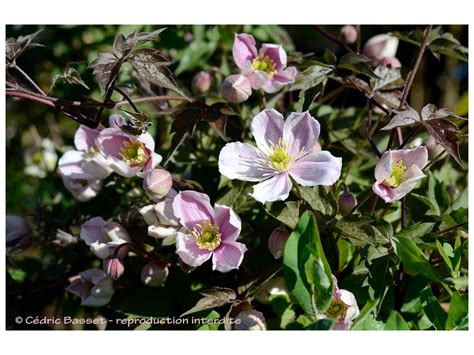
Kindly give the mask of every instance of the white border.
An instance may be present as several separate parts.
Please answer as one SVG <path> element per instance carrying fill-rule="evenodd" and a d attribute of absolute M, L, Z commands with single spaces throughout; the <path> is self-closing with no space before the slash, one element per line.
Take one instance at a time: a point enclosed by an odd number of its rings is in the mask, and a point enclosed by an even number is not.
<path fill-rule="evenodd" d="M 270 0 L 263 1 L 247 0 L 141 1 L 97 0 L 63 1 L 53 0 L 19 1 L 2 1 L 0 14 L 3 25 L 0 32 L 5 39 L 5 24 L 58 24 L 69 23 L 92 24 L 121 23 L 192 24 L 196 23 L 213 24 L 267 23 L 278 24 L 339 24 L 352 23 L 375 24 L 422 24 L 426 23 L 471 24 L 473 19 L 468 0 L 430 1 L 403 0 L 377 1 L 353 0 L 349 1 L 297 0 L 282 1 Z M 135 353 L 139 351 L 183 354 L 218 353 L 227 355 L 248 353 L 257 354 L 332 353 L 341 354 L 407 354 L 472 353 L 473 332 L 433 332 L 429 331 L 395 332 L 316 332 L 292 331 L 257 333 L 233 332 L 107 332 L 76 332 L 2 331 L 1 350 L 23 354 L 27 352 L 53 354 L 57 352 L 73 354 L 96 353 Z M 3 119 L 0 149 L 5 158 L 5 101 L 1 100 L 0 109 Z M 2 201 L 0 212 L 5 216 L 5 175 L 0 176 Z M 5 295 L 5 262 L 0 268 L 0 294 Z M 5 323 L 5 305 L 1 305 L 1 315 L 2 329 Z M 473 48 L 473 29 L 469 28 L 469 48 Z M 5 231 L 4 218 L 0 218 L 0 228 Z M 1 86 L 3 91 L 5 77 L 1 75 Z M 469 74 L 470 83 L 474 82 L 472 70 Z M 469 153 L 471 157 L 474 147 L 470 144 Z M 469 102 L 472 108 L 473 100 L 471 94 Z M 5 246 L 2 242 L 2 251 L 5 256 Z M 470 173 L 469 182 L 473 179 Z M 470 304 L 473 296 L 471 291 Z"/>

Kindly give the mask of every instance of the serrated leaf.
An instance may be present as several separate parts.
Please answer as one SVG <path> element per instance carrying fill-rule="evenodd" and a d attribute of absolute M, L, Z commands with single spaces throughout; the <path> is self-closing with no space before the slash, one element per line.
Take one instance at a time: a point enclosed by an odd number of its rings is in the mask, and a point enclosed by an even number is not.
<path fill-rule="evenodd" d="M 396 115 L 391 119 L 390 123 L 380 130 L 390 130 L 394 128 L 399 127 L 410 126 L 420 121 L 421 119 L 417 111 L 409 106 L 402 110 L 396 111 Z"/>
<path fill-rule="evenodd" d="M 117 78 L 122 64 L 120 60 L 116 58 L 113 54 L 109 53 L 100 53 L 97 58 L 90 63 L 89 67 L 93 69 L 93 74 L 96 81 L 99 85 L 100 90 L 103 97 L 109 90 L 111 86 Z"/>
<path fill-rule="evenodd" d="M 426 120 L 437 119 L 441 118 L 452 117 L 465 120 L 466 118 L 460 116 L 450 111 L 449 109 L 445 108 L 437 109 L 437 107 L 433 104 L 428 104 L 422 108 L 421 115 L 422 120 Z"/>
<path fill-rule="evenodd" d="M 463 167 L 463 163 L 459 154 L 459 150 L 458 141 L 461 139 L 458 135 L 459 129 L 457 125 L 451 122 L 446 119 L 440 118 L 442 119 L 431 119 L 426 121 L 422 121 L 423 125 L 427 130 L 430 135 L 435 139 L 435 141 L 445 148 L 447 152 L 451 155 L 460 166 Z"/>
<path fill-rule="evenodd" d="M 421 299 L 423 309 L 428 318 L 432 323 L 437 330 L 444 330 L 446 327 L 447 314 L 440 305 L 436 298 L 433 294 L 430 286 L 428 286 L 422 290 L 420 294 L 420 301 Z"/>
<path fill-rule="evenodd" d="M 73 63 L 69 63 L 62 71 L 61 73 L 56 75 L 53 77 L 51 86 L 49 91 L 51 91 L 55 86 L 57 82 L 62 81 L 63 81 L 69 84 L 75 84 L 80 85 L 89 90 L 90 90 L 86 83 L 85 83 L 81 77 L 80 73 L 73 67 Z"/>
<path fill-rule="evenodd" d="M 352 71 L 368 76 L 369 78 L 373 78 L 377 79 L 379 77 L 375 73 L 371 68 L 369 64 L 371 60 L 367 57 L 363 55 L 352 52 L 346 54 L 341 57 L 338 65 L 336 66 L 340 69 L 343 69 Z"/>
<path fill-rule="evenodd" d="M 303 71 L 298 73 L 295 79 L 295 83 L 293 85 L 290 90 L 306 90 L 319 85 L 324 82 L 327 78 L 334 70 L 334 68 L 330 66 L 322 65 L 318 63 L 309 67 Z"/>
<path fill-rule="evenodd" d="M 425 223 L 417 223 L 409 226 L 403 229 L 395 235 L 398 237 L 402 237 L 412 239 L 417 239 L 422 237 L 429 233 L 433 228 L 435 224 L 436 223 L 427 222 Z"/>
<path fill-rule="evenodd" d="M 207 121 L 210 125 L 224 140 L 238 141 L 242 140 L 243 128 L 240 117 L 228 104 L 222 102 L 213 104 L 206 109 L 203 119 Z"/>
<path fill-rule="evenodd" d="M 293 230 L 295 228 L 298 222 L 300 213 L 300 209 L 301 205 L 297 202 L 291 201 L 282 203 L 280 202 L 272 203 L 270 209 L 267 209 L 267 212 L 272 216 Z"/>
<path fill-rule="evenodd" d="M 378 66 L 373 72 L 379 77 L 378 79 L 372 78 L 370 82 L 373 92 L 380 90 L 389 90 L 401 87 L 405 83 L 401 75 L 401 72 L 399 68 L 393 68 L 386 66 Z"/>
<path fill-rule="evenodd" d="M 205 297 L 201 299 L 190 309 L 184 313 L 179 316 L 184 318 L 184 316 L 204 310 L 209 309 L 216 308 L 222 306 L 235 300 L 236 296 L 235 292 L 231 289 L 223 288 L 214 288 L 214 289 L 206 291 L 201 292 Z"/>
<path fill-rule="evenodd" d="M 16 38 L 11 37 L 6 40 L 5 47 L 7 64 L 7 68 L 10 63 L 14 63 L 19 56 L 26 50 L 32 48 L 38 47 L 42 47 L 44 45 L 37 43 L 33 42 L 34 38 L 43 30 L 39 30 L 34 33 Z"/>
<path fill-rule="evenodd" d="M 127 60 L 134 68 L 140 78 L 158 86 L 164 87 L 174 91 L 183 97 L 188 98 L 186 94 L 181 89 L 176 82 L 170 70 L 165 65 L 169 63 L 164 57 L 160 55 L 158 50 L 150 48 L 142 48 L 144 49 L 139 49 L 131 53 Z"/>

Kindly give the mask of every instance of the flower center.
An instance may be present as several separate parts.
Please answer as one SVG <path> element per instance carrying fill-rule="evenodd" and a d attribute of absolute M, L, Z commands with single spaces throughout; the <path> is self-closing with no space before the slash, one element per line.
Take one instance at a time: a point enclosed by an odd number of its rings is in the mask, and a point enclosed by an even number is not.
<path fill-rule="evenodd" d="M 148 159 L 146 152 L 145 146 L 140 141 L 137 140 L 133 141 L 124 141 L 123 146 L 120 153 L 126 163 L 130 166 L 140 166 L 145 164 Z"/>
<path fill-rule="evenodd" d="M 325 314 L 327 317 L 337 319 L 345 318 L 348 307 L 342 300 L 338 299 L 333 299 L 331 302 L 329 307 Z"/>
<path fill-rule="evenodd" d="M 99 151 L 94 147 L 91 147 L 85 156 L 85 160 L 87 161 L 91 161 L 94 157 L 98 155 Z"/>
<path fill-rule="evenodd" d="M 198 224 L 197 226 L 202 230 L 198 232 L 195 227 L 191 234 L 196 238 L 196 242 L 197 246 L 201 249 L 205 249 L 211 251 L 215 249 L 220 245 L 221 241 L 221 234 L 218 226 L 214 225 L 209 221 L 204 221 L 202 225 Z"/>
<path fill-rule="evenodd" d="M 278 145 L 274 146 L 272 143 L 272 152 L 268 155 L 268 159 L 270 160 L 269 164 L 268 164 L 270 168 L 283 172 L 287 171 L 291 164 L 292 158 L 288 152 L 288 148 L 286 144 L 283 143 L 281 137 Z"/>
<path fill-rule="evenodd" d="M 389 178 L 385 179 L 385 181 L 389 186 L 394 187 L 398 187 L 402 182 L 403 184 L 403 175 L 407 169 L 408 168 L 404 165 L 402 159 L 398 162 L 393 164 L 392 167 L 392 174 Z"/>
<path fill-rule="evenodd" d="M 277 71 L 276 70 L 276 66 L 275 62 L 270 59 L 268 55 L 265 55 L 263 58 L 260 56 L 255 57 L 252 62 L 252 68 L 255 70 L 266 72 L 271 79 Z"/>

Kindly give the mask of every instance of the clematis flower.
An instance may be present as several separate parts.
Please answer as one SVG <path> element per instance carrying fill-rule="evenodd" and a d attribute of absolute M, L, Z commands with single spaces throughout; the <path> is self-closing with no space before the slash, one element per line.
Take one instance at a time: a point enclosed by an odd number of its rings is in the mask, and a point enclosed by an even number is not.
<path fill-rule="evenodd" d="M 253 89 L 258 89 L 262 88 L 266 93 L 274 93 L 280 90 L 284 86 L 288 84 L 293 83 L 297 72 L 295 67 L 287 67 L 287 55 L 281 45 L 263 43 L 259 52 L 256 47 L 256 42 L 253 36 L 249 34 L 236 34 L 233 46 L 233 57 L 236 64 L 241 70 L 242 74 L 248 78 Z"/>
<path fill-rule="evenodd" d="M 93 307 L 100 307 L 109 303 L 114 293 L 113 282 L 111 278 L 103 271 L 99 269 L 90 269 L 80 273 L 78 276 L 73 279 L 67 289 L 70 292 L 80 297 L 82 305 Z"/>
<path fill-rule="evenodd" d="M 424 145 L 416 148 L 412 149 L 388 151 L 383 154 L 375 168 L 375 174 L 376 182 L 372 185 L 373 192 L 379 196 L 387 203 L 399 200 L 408 194 L 415 187 L 417 182 L 425 176 L 422 170 L 428 162 L 428 153 Z"/>
<path fill-rule="evenodd" d="M 83 224 L 80 233 L 80 237 L 97 257 L 101 259 L 105 259 L 112 254 L 116 247 L 131 240 L 126 230 L 118 223 L 110 221 L 106 221 L 101 217 L 95 217 Z"/>
<path fill-rule="evenodd" d="M 113 127 L 102 130 L 96 140 L 99 148 L 103 155 L 106 157 L 107 163 L 115 172 L 124 177 L 132 177 L 155 168 L 161 160 L 161 156 L 154 152 L 154 141 L 152 137 L 149 133 L 145 133 L 139 136 L 135 136 L 124 133 L 120 128 Z"/>
<path fill-rule="evenodd" d="M 245 245 L 236 241 L 241 231 L 241 223 L 240 219 L 230 207 L 216 204 L 212 209 L 209 198 L 206 194 L 190 191 L 185 191 L 179 193 L 175 198 L 173 202 L 173 208 L 174 214 L 180 221 L 181 225 L 188 229 L 190 233 L 186 234 L 178 232 L 176 244 L 177 249 L 176 252 L 184 263 L 192 267 L 199 266 L 212 257 L 213 270 L 222 272 L 226 272 L 239 267 L 243 259 L 244 254 L 247 249 Z"/>
<path fill-rule="evenodd" d="M 173 199 L 177 194 L 175 190 L 171 189 L 169 193 L 154 205 L 153 204 L 142 207 L 139 211 L 148 225 L 148 235 L 157 238 L 175 238 L 180 227 L 179 221 L 175 216 L 173 212 Z"/>
<path fill-rule="evenodd" d="M 360 314 L 359 309 L 354 295 L 350 291 L 339 289 L 337 283 L 337 279 L 332 275 L 333 281 L 333 293 L 330 305 L 329 307 L 321 318 L 330 318 L 335 320 L 335 322 L 330 329 L 337 330 L 345 330 L 349 329 L 352 325 L 353 320 Z"/>
<path fill-rule="evenodd" d="M 239 74 L 235 74 L 237 75 L 232 75 L 226 78 L 222 84 L 220 90 L 223 97 L 229 102 L 236 103 L 240 103 L 246 101 L 252 93 L 252 90 L 250 82 L 246 76 Z"/>
<path fill-rule="evenodd" d="M 58 161 L 58 170 L 65 186 L 78 201 L 87 201 L 95 197 L 101 189 L 102 185 L 102 179 L 108 176 L 109 172 L 108 168 L 94 160 L 86 161 L 86 153 L 82 151 L 71 150 L 66 152 Z"/>
<path fill-rule="evenodd" d="M 374 64 L 378 62 L 380 64 L 386 65 L 390 63 L 394 69 L 401 66 L 399 60 L 395 57 L 398 47 L 399 40 L 395 37 L 388 34 L 379 34 L 369 39 L 365 44 L 363 50 L 363 54 L 368 57 L 372 59 Z"/>
<path fill-rule="evenodd" d="M 290 176 L 299 184 L 303 186 L 332 185 L 339 179 L 341 173 L 342 159 L 335 157 L 327 151 L 320 151 L 317 142 L 320 131 L 320 124 L 307 112 L 290 114 L 285 122 L 280 113 L 273 109 L 268 109 L 263 111 L 252 120 L 251 129 L 257 147 L 245 143 L 235 142 L 226 144 L 219 154 L 219 169 L 220 173 L 230 179 L 258 182 L 253 188 L 252 196 L 258 201 L 263 203 L 270 201 L 285 200 L 289 195 L 292 185 Z"/>

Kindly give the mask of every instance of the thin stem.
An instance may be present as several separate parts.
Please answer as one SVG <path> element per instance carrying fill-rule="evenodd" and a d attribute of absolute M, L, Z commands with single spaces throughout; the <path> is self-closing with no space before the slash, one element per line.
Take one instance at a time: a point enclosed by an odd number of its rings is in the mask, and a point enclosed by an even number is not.
<path fill-rule="evenodd" d="M 403 149 L 407 144 L 415 135 L 418 131 L 420 129 L 421 125 L 416 125 L 411 131 L 405 139 L 401 145 L 399 145 L 398 149 Z"/>
<path fill-rule="evenodd" d="M 360 53 L 361 49 L 361 27 L 360 25 L 356 25 L 357 34 L 356 51 L 358 53 Z"/>
<path fill-rule="evenodd" d="M 407 223 L 407 212 L 406 201 L 406 197 L 403 197 L 401 201 L 402 212 L 401 221 L 401 226 L 403 230 L 406 227 Z"/>
<path fill-rule="evenodd" d="M 22 70 L 19 66 L 15 64 L 15 65 L 11 66 L 15 69 L 28 81 L 30 85 L 36 89 L 39 93 L 45 96 L 46 96 L 46 94 L 33 79 L 30 78 L 27 73 Z"/>
<path fill-rule="evenodd" d="M 457 224 L 451 227 L 437 232 L 432 234 L 438 235 L 443 234 L 444 234 L 448 233 L 457 229 L 468 224 L 468 222 L 463 222 L 458 224 Z"/>
<path fill-rule="evenodd" d="M 260 109 L 263 110 L 266 108 L 266 102 L 265 93 L 261 88 L 259 91 L 260 105 Z"/>
<path fill-rule="evenodd" d="M 159 96 L 151 96 L 133 99 L 133 103 L 137 104 L 156 101 L 169 101 L 173 100 L 178 101 L 188 101 L 188 99 L 184 97 L 178 96 L 161 95 Z M 126 100 L 118 102 L 114 103 L 114 107 L 119 107 L 124 106 L 129 104 L 130 103 Z"/>
<path fill-rule="evenodd" d="M 414 65 L 410 73 L 406 84 L 403 91 L 401 100 L 400 105 L 400 109 L 403 109 L 405 106 L 407 98 L 412 86 L 415 77 L 421 62 L 424 53 L 429 43 L 429 35 L 432 29 L 432 25 L 430 25 L 426 28 L 423 40 Z"/>
<path fill-rule="evenodd" d="M 344 49 L 348 52 L 353 52 L 353 50 L 345 43 L 339 39 L 334 35 L 320 26 L 321 25 L 313 25 L 313 28 L 320 33 L 325 37 L 336 44 Z"/>
<path fill-rule="evenodd" d="M 372 113 L 372 100 L 368 100 L 368 108 L 369 106 L 368 113 L 368 117 L 367 122 L 365 128 L 365 132 L 366 136 L 377 155 L 380 158 L 382 155 L 378 149 L 371 135 Z"/>
<path fill-rule="evenodd" d="M 130 104 L 135 112 L 138 113 L 140 112 L 134 103 L 124 91 L 118 87 L 114 87 L 114 90 L 121 94 L 126 101 Z"/>
<path fill-rule="evenodd" d="M 439 161 L 446 152 L 447 151 L 443 150 L 427 165 L 421 170 L 425 171 L 429 169 L 429 168 Z"/>
<path fill-rule="evenodd" d="M 365 196 L 364 196 L 362 200 L 358 202 L 358 204 L 350 211 L 349 215 L 353 214 L 356 210 L 371 198 L 374 194 L 372 191 Z"/>

